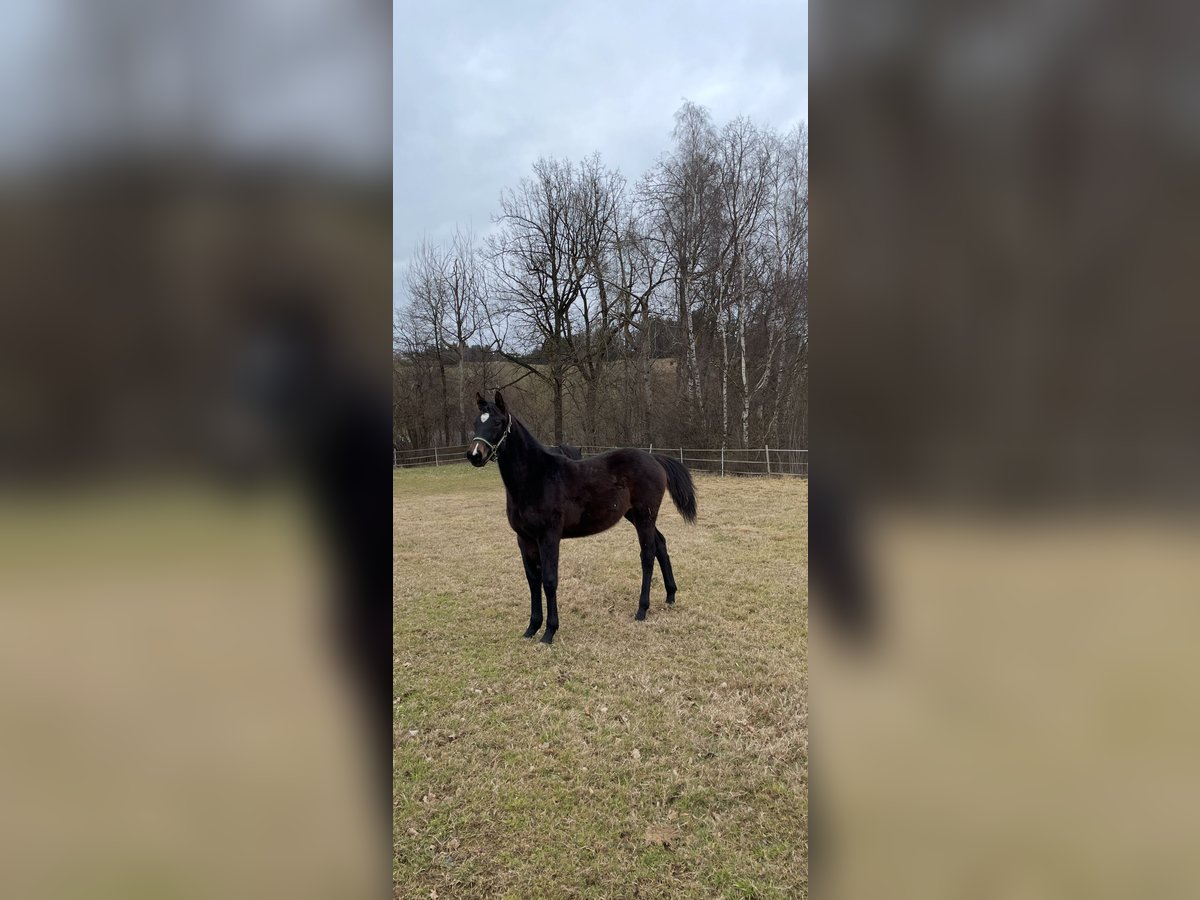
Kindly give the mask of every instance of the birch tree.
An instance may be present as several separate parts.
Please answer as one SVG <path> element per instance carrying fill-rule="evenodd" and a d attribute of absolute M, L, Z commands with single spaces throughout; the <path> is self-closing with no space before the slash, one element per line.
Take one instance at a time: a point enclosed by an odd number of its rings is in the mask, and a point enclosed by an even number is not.
<path fill-rule="evenodd" d="M 706 272 L 704 264 L 715 231 L 713 218 L 719 185 L 715 156 L 716 136 L 709 111 L 695 104 L 686 101 L 676 114 L 673 135 L 676 145 L 673 151 L 661 160 L 645 181 L 643 195 L 650 210 L 654 236 L 664 259 L 668 264 L 674 291 L 682 344 L 681 381 L 688 403 L 703 411 L 704 403 L 697 338 L 692 316 Z"/>

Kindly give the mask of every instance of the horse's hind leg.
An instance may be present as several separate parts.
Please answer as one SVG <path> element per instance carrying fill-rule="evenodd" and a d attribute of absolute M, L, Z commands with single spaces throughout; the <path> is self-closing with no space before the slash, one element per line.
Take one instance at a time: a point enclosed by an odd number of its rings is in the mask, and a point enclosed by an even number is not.
<path fill-rule="evenodd" d="M 663 578 L 667 593 L 666 604 L 674 604 L 677 586 L 673 576 L 672 568 L 667 549 L 667 541 L 660 531 L 655 528 L 655 553 Z"/>
<path fill-rule="evenodd" d="M 537 550 L 537 545 L 531 542 L 527 543 L 523 538 L 517 538 L 521 553 L 531 597 L 531 609 L 529 625 L 523 636 L 527 638 L 533 637 L 541 627 L 543 621 L 542 606 L 542 578 L 540 562 Z"/>
<path fill-rule="evenodd" d="M 644 620 L 649 606 L 649 594 L 656 551 L 656 530 L 652 521 L 644 523 L 635 523 L 637 530 L 641 551 L 642 572 L 643 576 L 637 612 L 635 616 L 635 620 Z"/>

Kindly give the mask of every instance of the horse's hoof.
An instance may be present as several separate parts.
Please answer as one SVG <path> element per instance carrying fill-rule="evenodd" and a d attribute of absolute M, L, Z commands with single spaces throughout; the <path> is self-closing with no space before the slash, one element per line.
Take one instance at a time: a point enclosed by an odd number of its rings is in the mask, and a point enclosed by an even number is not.
<path fill-rule="evenodd" d="M 645 620 L 646 616 L 646 610 L 640 608 L 635 615 L 635 620 L 640 621 Z"/>
<path fill-rule="evenodd" d="M 674 605 L 675 601 L 675 595 L 668 595 L 665 601 L 667 605 Z"/>
<path fill-rule="evenodd" d="M 545 644 L 552 644 L 554 637 L 553 633 L 547 631 L 542 637 L 539 642 Z"/>

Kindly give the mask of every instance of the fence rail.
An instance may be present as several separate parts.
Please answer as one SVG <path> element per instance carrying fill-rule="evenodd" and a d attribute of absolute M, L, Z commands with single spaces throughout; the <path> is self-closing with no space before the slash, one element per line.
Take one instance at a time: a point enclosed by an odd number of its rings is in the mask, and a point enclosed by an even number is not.
<path fill-rule="evenodd" d="M 678 458 L 692 471 L 728 475 L 790 476 L 808 477 L 808 450 L 766 447 L 741 449 L 656 447 L 637 448 Z M 446 447 L 404 450 L 393 449 L 393 468 L 411 468 L 465 464 L 469 444 Z M 585 445 L 580 448 L 585 458 L 618 448 L 614 447 Z"/>
<path fill-rule="evenodd" d="M 441 466 L 467 463 L 466 454 L 470 444 L 464 444 L 446 447 L 403 450 L 393 448 L 393 468 L 412 468 L 426 466 Z"/>

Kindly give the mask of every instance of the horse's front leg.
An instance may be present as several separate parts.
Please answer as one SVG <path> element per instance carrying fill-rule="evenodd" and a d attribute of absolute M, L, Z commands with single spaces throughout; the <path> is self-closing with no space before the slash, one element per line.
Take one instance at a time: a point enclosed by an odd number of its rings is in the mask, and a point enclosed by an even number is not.
<path fill-rule="evenodd" d="M 518 542 L 521 553 L 528 585 L 530 590 L 530 615 L 529 626 L 522 636 L 526 638 L 532 638 L 541 627 L 543 620 L 541 597 L 542 587 L 541 567 L 537 544 L 519 536 Z"/>
<path fill-rule="evenodd" d="M 559 623 L 556 597 L 558 577 L 558 566 L 560 535 L 552 534 L 544 537 L 537 543 L 541 566 L 541 582 L 546 598 L 546 629 L 541 639 L 541 643 L 551 643 L 558 628 Z"/>

